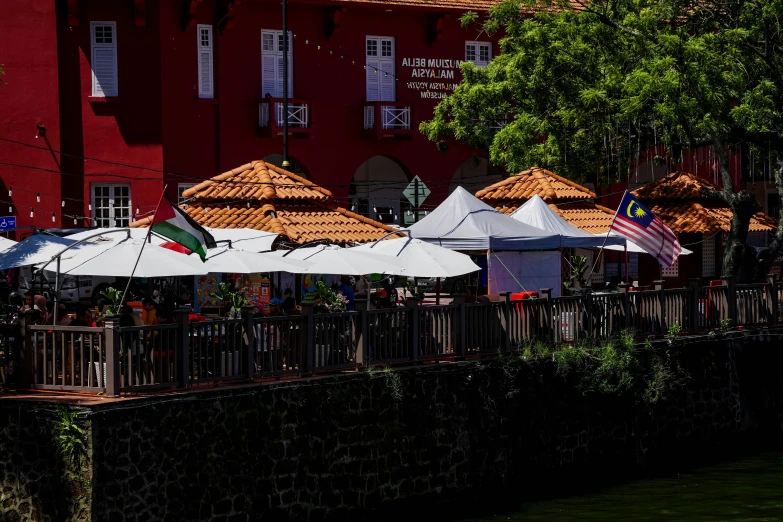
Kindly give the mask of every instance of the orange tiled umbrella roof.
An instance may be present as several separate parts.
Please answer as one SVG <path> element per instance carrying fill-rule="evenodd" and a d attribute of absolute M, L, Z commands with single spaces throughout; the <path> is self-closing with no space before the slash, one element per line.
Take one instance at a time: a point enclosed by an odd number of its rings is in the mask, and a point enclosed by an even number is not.
<path fill-rule="evenodd" d="M 542 168 L 533 167 L 496 183 L 476 193 L 476 197 L 506 214 L 510 214 L 534 195 L 538 195 L 543 199 L 567 221 L 578 228 L 591 233 L 607 232 L 615 211 L 594 203 L 595 193 L 584 187 Z"/>
<path fill-rule="evenodd" d="M 676 233 L 712 233 L 720 231 L 729 232 L 732 213 L 728 206 L 715 201 L 703 194 L 702 190 L 716 190 L 716 187 L 705 180 L 685 172 L 676 172 L 641 187 L 633 192 L 653 213 L 657 215 Z M 760 212 L 751 218 L 750 232 L 763 232 L 775 230 L 777 225 L 775 219 Z"/>
<path fill-rule="evenodd" d="M 181 206 L 197 223 L 213 228 L 246 228 L 277 233 L 286 236 L 293 242 L 302 243 L 317 239 L 327 239 L 337 242 L 366 242 L 378 239 L 394 229 L 383 224 L 339 207 L 332 202 L 331 192 L 297 175 L 262 161 L 254 161 L 201 183 L 184 192 L 182 196 L 194 199 Z M 152 218 L 148 217 L 131 224 L 134 228 L 148 226 Z"/>
<path fill-rule="evenodd" d="M 189 198 L 193 197 L 199 201 L 218 200 L 272 200 L 276 199 L 309 200 L 325 201 L 331 198 L 331 192 L 309 181 L 302 177 L 263 161 L 254 161 L 217 176 L 201 183 L 183 192 L 183 197 Z"/>
<path fill-rule="evenodd" d="M 509 200 L 523 202 L 536 194 L 546 201 L 584 199 L 591 199 L 596 197 L 595 193 L 580 185 L 555 174 L 547 170 L 536 167 L 533 167 L 516 175 L 511 176 L 476 193 L 476 197 L 487 203 Z"/>

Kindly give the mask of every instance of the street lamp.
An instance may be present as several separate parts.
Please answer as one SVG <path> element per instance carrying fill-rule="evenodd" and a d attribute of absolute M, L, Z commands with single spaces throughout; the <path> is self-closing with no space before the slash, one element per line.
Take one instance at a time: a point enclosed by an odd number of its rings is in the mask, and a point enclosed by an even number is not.
<path fill-rule="evenodd" d="M 283 114 L 284 118 L 283 125 L 283 155 L 282 168 L 286 169 L 290 168 L 290 164 L 288 160 L 288 84 L 288 77 L 289 73 L 288 68 L 289 44 L 287 17 L 287 0 L 282 0 L 283 50 Z"/>

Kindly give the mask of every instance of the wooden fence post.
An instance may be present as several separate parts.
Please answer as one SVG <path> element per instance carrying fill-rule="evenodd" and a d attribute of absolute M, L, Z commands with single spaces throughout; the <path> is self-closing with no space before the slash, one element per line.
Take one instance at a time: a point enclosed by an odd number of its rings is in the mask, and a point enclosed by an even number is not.
<path fill-rule="evenodd" d="M 698 328 L 699 306 L 700 282 L 699 278 L 689 278 L 689 316 L 688 327 L 692 332 L 696 332 Z"/>
<path fill-rule="evenodd" d="M 511 308 L 511 292 L 501 292 L 500 295 L 502 299 L 502 304 L 501 311 L 503 315 L 502 334 L 502 340 L 503 344 L 502 348 L 506 351 L 510 351 L 512 343 L 511 340 L 511 326 L 510 322 L 511 314 L 510 312 Z"/>
<path fill-rule="evenodd" d="M 22 341 L 18 346 L 22 351 L 23 381 L 21 384 L 27 387 L 34 387 L 37 376 L 34 367 L 37 363 L 36 356 L 36 346 L 37 340 L 33 338 L 26 328 L 33 324 L 39 313 L 37 310 L 31 309 L 19 313 L 19 328 Z M 46 382 L 47 368 L 42 368 L 43 381 Z M 10 355 L 7 352 L 6 356 Z"/>
<path fill-rule="evenodd" d="M 191 339 L 190 334 L 189 321 L 189 317 L 192 310 L 190 307 L 182 307 L 174 311 L 176 322 L 179 327 L 176 334 L 175 339 L 179 346 L 179 353 L 176 363 L 176 370 L 178 386 L 183 389 L 188 387 L 190 383 L 190 360 L 191 342 L 199 342 L 198 339 Z"/>
<path fill-rule="evenodd" d="M 592 292 L 588 291 L 583 297 L 585 305 L 586 326 L 586 330 L 589 338 L 597 337 L 594 330 L 594 325 L 593 306 L 594 302 Z M 575 328 L 575 338 L 578 334 L 578 328 Z"/>
<path fill-rule="evenodd" d="M 255 376 L 255 355 L 257 352 L 256 330 L 254 321 L 255 307 L 250 305 L 241 307 L 241 316 L 245 323 L 244 323 L 246 342 L 246 348 L 245 359 L 247 378 L 252 381 Z"/>
<path fill-rule="evenodd" d="M 720 277 L 726 287 L 727 304 L 728 312 L 728 318 L 732 327 L 736 326 L 736 318 L 737 310 L 736 306 L 737 300 L 734 276 L 727 276 L 723 277 Z"/>
<path fill-rule="evenodd" d="M 665 313 L 665 280 L 653 280 L 654 286 L 654 290 L 658 292 L 658 302 L 656 308 L 657 308 L 658 322 L 659 333 L 665 333 L 667 329 L 664 319 Z"/>
<path fill-rule="evenodd" d="M 304 373 L 313 373 L 315 366 L 315 331 L 314 308 L 311 303 L 302 303 L 301 308 L 304 319 L 302 334 L 302 342 L 304 351 L 303 358 Z"/>
<path fill-rule="evenodd" d="M 415 297 L 410 297 L 406 299 L 406 307 L 409 309 L 410 313 L 409 333 L 412 337 L 410 345 L 412 350 L 411 359 L 416 362 L 419 358 L 419 344 L 420 340 L 419 329 L 420 324 L 419 313 L 420 310 L 419 305 L 419 299 Z"/>
<path fill-rule="evenodd" d="M 455 350 L 457 356 L 464 357 L 467 352 L 467 333 L 466 322 L 467 318 L 466 309 L 465 294 L 454 294 L 452 303 L 457 306 L 455 314 L 455 319 L 456 323 L 455 328 L 456 343 Z"/>
<path fill-rule="evenodd" d="M 627 283 L 619 283 L 618 286 L 619 293 L 621 297 L 621 304 L 623 312 L 623 324 L 625 329 L 633 328 L 633 321 L 630 315 L 630 298 L 629 291 L 630 285 Z"/>
<path fill-rule="evenodd" d="M 365 365 L 369 359 L 369 319 L 368 315 L 369 305 L 369 300 L 365 298 L 357 298 L 354 302 L 354 310 L 359 313 L 356 325 L 356 338 L 357 342 L 356 361 L 358 364 Z"/>
<path fill-rule="evenodd" d="M 120 356 L 119 352 L 121 343 L 120 326 L 120 315 L 107 315 L 104 319 L 105 330 L 106 352 L 105 364 L 106 364 L 106 380 L 105 384 L 107 397 L 118 397 L 120 393 Z"/>
<path fill-rule="evenodd" d="M 553 342 L 556 340 L 556 334 L 553 313 L 552 288 L 547 288 L 545 289 L 540 289 L 540 298 L 546 302 L 544 309 L 545 322 L 544 329 L 550 341 Z M 557 327 L 560 327 L 559 320 Z"/>
<path fill-rule="evenodd" d="M 775 325 L 778 321 L 778 308 L 779 304 L 777 284 L 777 274 L 767 274 L 767 290 L 769 309 L 768 323 L 770 326 Z"/>

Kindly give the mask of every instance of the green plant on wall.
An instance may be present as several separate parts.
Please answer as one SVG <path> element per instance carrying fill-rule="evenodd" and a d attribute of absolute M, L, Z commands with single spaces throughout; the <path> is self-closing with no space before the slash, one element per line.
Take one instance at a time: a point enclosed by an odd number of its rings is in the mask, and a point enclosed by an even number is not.
<path fill-rule="evenodd" d="M 651 343 L 637 344 L 634 330 L 627 330 L 609 339 L 591 341 L 587 340 L 576 344 L 566 344 L 555 347 L 542 342 L 536 342 L 525 347 L 517 359 L 525 364 L 529 364 L 536 360 L 553 360 L 556 374 L 564 377 L 568 375 L 577 376 L 578 386 L 583 395 L 595 393 L 631 396 L 635 402 L 654 403 L 664 398 L 687 382 L 689 377 L 681 368 L 677 358 L 670 350 L 662 351 L 653 347 Z"/>
<path fill-rule="evenodd" d="M 85 451 L 86 431 L 78 424 L 76 412 L 58 403 L 56 410 L 56 418 L 54 424 L 54 430 L 55 440 L 59 453 L 68 461 L 72 463 L 78 463 Z"/>

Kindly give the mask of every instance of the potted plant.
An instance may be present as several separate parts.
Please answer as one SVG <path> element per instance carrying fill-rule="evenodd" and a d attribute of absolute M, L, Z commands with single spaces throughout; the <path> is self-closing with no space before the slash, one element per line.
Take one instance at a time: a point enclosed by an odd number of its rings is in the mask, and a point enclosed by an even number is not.
<path fill-rule="evenodd" d="M 334 290 L 328 286 L 322 281 L 317 281 L 314 293 L 314 314 L 322 314 L 346 312 L 348 300 L 343 294 Z M 325 366 L 328 362 L 330 357 L 332 344 L 336 344 L 342 332 L 337 331 L 337 325 L 327 319 L 316 321 L 315 327 L 316 331 L 316 366 Z"/>
<path fill-rule="evenodd" d="M 218 286 L 218 291 L 211 294 L 212 297 L 220 301 L 225 306 L 230 306 L 228 314 L 228 318 L 233 319 L 237 319 L 241 317 L 241 308 L 250 303 L 245 297 L 243 292 L 235 292 L 229 283 L 221 282 Z M 241 342 L 241 330 L 237 329 L 233 331 L 238 337 L 237 342 L 231 343 L 234 349 L 230 350 L 226 348 L 221 349 L 221 375 L 226 376 L 239 375 L 239 353 L 237 349 Z M 225 325 L 215 325 L 216 328 L 225 328 Z"/>

